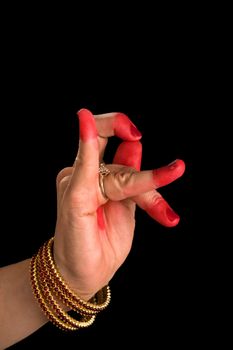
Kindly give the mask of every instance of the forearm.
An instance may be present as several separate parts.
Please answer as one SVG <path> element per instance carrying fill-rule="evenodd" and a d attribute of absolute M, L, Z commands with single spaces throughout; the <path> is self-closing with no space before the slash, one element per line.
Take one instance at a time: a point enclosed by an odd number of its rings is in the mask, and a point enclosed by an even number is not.
<path fill-rule="evenodd" d="M 18 263 L 7 266 L 0 269 L 0 350 L 15 343 L 28 336 L 47 322 L 47 319 L 42 312 L 33 294 L 30 283 L 30 278 L 29 269 L 30 259 Z"/>

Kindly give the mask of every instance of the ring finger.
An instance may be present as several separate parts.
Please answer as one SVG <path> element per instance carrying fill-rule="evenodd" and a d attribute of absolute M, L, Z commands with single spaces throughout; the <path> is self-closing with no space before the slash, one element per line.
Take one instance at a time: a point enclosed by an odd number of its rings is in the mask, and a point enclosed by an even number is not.
<path fill-rule="evenodd" d="M 177 160 L 166 166 L 162 167 L 158 169 L 146 171 L 137 171 L 133 168 L 119 165 L 110 165 L 106 167 L 110 169 L 110 174 L 103 179 L 104 184 L 104 188 L 106 195 L 110 200 L 117 201 L 136 196 L 164 186 L 172 182 L 181 176 L 184 172 L 185 167 L 183 160 Z"/>

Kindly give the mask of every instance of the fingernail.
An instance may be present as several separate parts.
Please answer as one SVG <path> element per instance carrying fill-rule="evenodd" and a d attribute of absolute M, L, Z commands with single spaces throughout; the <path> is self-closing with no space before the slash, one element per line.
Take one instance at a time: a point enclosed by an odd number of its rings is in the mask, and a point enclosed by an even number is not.
<path fill-rule="evenodd" d="M 178 215 L 169 207 L 166 209 L 166 214 L 169 220 L 170 221 L 172 222 L 178 219 L 180 219 Z"/>
<path fill-rule="evenodd" d="M 138 130 L 134 124 L 131 124 L 130 129 L 132 136 L 137 137 L 142 137 L 142 135 L 140 131 Z"/>
<path fill-rule="evenodd" d="M 168 165 L 168 166 L 171 170 L 175 168 L 176 168 L 177 164 L 177 159 L 173 161 L 169 164 Z"/>

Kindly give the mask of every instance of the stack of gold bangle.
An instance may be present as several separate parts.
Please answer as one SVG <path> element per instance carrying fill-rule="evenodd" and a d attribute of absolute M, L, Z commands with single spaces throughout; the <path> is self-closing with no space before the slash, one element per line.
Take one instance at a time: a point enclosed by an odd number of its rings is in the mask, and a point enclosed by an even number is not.
<path fill-rule="evenodd" d="M 30 267 L 32 290 L 41 308 L 49 320 L 58 327 L 64 330 L 76 330 L 80 328 L 84 328 L 92 325 L 95 320 L 96 314 L 106 308 L 110 302 L 111 297 L 109 285 L 103 288 L 89 301 L 82 300 L 73 292 L 61 276 L 55 263 L 53 257 L 52 248 L 53 250 L 53 237 L 40 248 L 38 253 L 32 257 Z M 60 306 L 61 303 L 77 313 L 78 319 L 72 317 Z M 61 300 L 59 305 L 57 300 Z"/>

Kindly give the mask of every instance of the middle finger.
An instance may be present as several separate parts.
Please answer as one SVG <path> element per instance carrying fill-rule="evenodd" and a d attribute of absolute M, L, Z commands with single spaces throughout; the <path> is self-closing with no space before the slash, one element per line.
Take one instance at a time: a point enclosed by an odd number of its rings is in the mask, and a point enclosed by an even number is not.
<path fill-rule="evenodd" d="M 183 160 L 176 160 L 170 164 L 161 168 L 152 170 L 144 171 L 139 172 L 132 168 L 119 165 L 112 165 L 106 166 L 110 169 L 110 173 L 104 180 L 104 185 L 105 191 L 107 196 L 110 200 L 117 201 L 136 196 L 164 186 L 172 182 L 181 176 L 184 172 L 185 167 Z"/>

